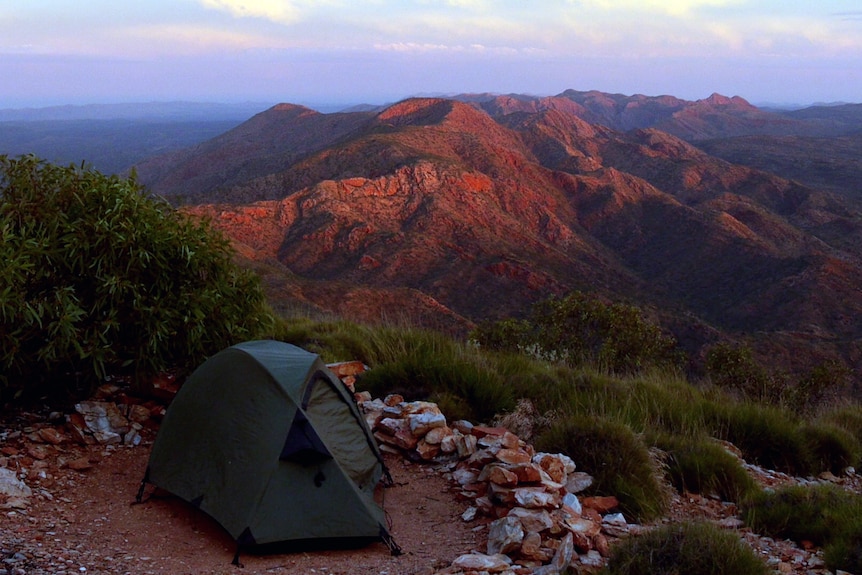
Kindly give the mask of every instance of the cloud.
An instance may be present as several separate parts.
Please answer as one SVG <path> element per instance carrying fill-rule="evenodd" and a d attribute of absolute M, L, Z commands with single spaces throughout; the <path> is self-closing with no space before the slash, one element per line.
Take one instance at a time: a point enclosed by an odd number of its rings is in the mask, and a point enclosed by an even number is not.
<path fill-rule="evenodd" d="M 572 3 L 584 6 L 608 10 L 631 12 L 641 12 L 646 11 L 663 13 L 676 16 L 686 15 L 702 7 L 724 7 L 742 3 L 745 0 L 568 0 Z"/>
<path fill-rule="evenodd" d="M 286 0 L 199 0 L 200 4 L 207 8 L 228 12 L 238 18 L 260 18 L 284 24 L 292 24 L 300 20 L 301 12 L 294 1 Z"/>

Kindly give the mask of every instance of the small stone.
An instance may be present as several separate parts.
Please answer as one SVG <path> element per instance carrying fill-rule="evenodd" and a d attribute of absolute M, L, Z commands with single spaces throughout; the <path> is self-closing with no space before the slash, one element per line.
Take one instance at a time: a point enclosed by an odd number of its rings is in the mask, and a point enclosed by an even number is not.
<path fill-rule="evenodd" d="M 40 429 L 38 433 L 41 439 L 47 443 L 54 445 L 60 445 L 69 442 L 69 438 L 65 435 L 61 433 L 54 427 L 47 427 Z"/>
<path fill-rule="evenodd" d="M 540 534 L 534 531 L 529 531 L 524 537 L 520 549 L 520 555 L 526 558 L 534 560 L 541 561 L 544 559 L 541 549 L 542 540 Z"/>
<path fill-rule="evenodd" d="M 519 483 L 521 484 L 540 483 L 542 478 L 539 466 L 534 463 L 527 463 L 525 464 L 518 464 L 510 466 L 509 469 L 516 474 Z"/>
<path fill-rule="evenodd" d="M 582 498 L 581 503 L 583 507 L 595 510 L 600 514 L 605 514 L 615 509 L 619 506 L 619 502 L 615 496 L 595 496 L 593 497 Z"/>
<path fill-rule="evenodd" d="M 509 449 L 503 448 L 498 451 L 495 456 L 500 462 L 511 464 L 525 464 L 531 462 L 531 457 L 526 451 L 519 449 Z"/>
<path fill-rule="evenodd" d="M 566 493 L 563 497 L 562 501 L 562 505 L 567 506 L 576 515 L 582 515 L 582 507 L 580 502 L 576 495 L 570 493 Z"/>
<path fill-rule="evenodd" d="M 528 509 L 520 507 L 514 507 L 509 512 L 509 516 L 516 517 L 520 522 L 526 531 L 540 533 L 545 530 L 550 529 L 553 525 L 553 521 L 549 513 L 543 509 Z"/>
<path fill-rule="evenodd" d="M 511 559 L 504 555 L 487 555 L 474 552 L 469 554 L 459 556 L 452 563 L 452 567 L 464 571 L 485 571 L 489 573 L 500 573 L 507 570 L 511 564 Z"/>
<path fill-rule="evenodd" d="M 497 485 L 508 487 L 515 487 L 518 483 L 518 478 L 516 474 L 501 466 L 492 464 L 486 467 L 486 470 L 489 470 L 487 474 L 487 480 Z M 480 474 L 480 479 L 483 477 Z"/>
<path fill-rule="evenodd" d="M 432 461 L 440 452 L 440 447 L 437 445 L 433 445 L 427 442 L 423 439 L 420 439 L 415 448 L 417 454 L 422 461 Z"/>
<path fill-rule="evenodd" d="M 456 437 L 455 443 L 458 456 L 463 459 L 476 453 L 477 445 L 477 440 L 475 436 L 471 435 L 462 435 Z"/>
<path fill-rule="evenodd" d="M 602 534 L 598 534 L 593 537 L 592 543 L 595 549 L 602 557 L 606 558 L 610 556 L 610 545 L 608 539 Z"/>
<path fill-rule="evenodd" d="M 128 419 L 133 422 L 141 424 L 145 423 L 150 420 L 151 414 L 150 409 L 142 405 L 132 405 L 129 410 Z"/>
<path fill-rule="evenodd" d="M 456 430 L 461 433 L 465 435 L 472 435 L 473 424 L 471 422 L 464 420 L 458 420 L 451 423 L 452 430 Z"/>
<path fill-rule="evenodd" d="M 435 428 L 446 427 L 446 419 L 443 414 L 428 412 L 422 412 L 418 413 L 411 413 L 408 417 L 410 432 L 419 437 L 423 436 L 431 430 Z"/>
<path fill-rule="evenodd" d="M 396 406 L 404 402 L 403 396 L 396 394 L 390 394 L 385 397 L 383 401 L 385 405 L 391 407 Z"/>
<path fill-rule="evenodd" d="M 582 472 L 576 472 L 568 474 L 565 487 L 569 493 L 579 493 L 589 488 L 593 482 L 593 477 L 586 473 Z"/>
<path fill-rule="evenodd" d="M 476 517 L 479 510 L 475 507 L 469 507 L 462 513 L 461 518 L 463 521 L 468 522 L 473 521 Z"/>
<path fill-rule="evenodd" d="M 31 445 L 27 445 L 26 450 L 27 454 L 34 459 L 39 460 L 43 460 L 47 458 L 50 454 L 49 448 L 47 446 L 30 444 Z"/>
<path fill-rule="evenodd" d="M 587 567 L 594 568 L 600 568 L 603 566 L 604 562 L 602 555 L 596 550 L 592 550 L 584 554 L 579 556 L 579 562 L 583 565 Z"/>
<path fill-rule="evenodd" d="M 570 531 L 577 533 L 582 533 L 591 538 L 597 535 L 601 532 L 601 524 L 583 517 L 568 517 L 563 520 L 563 525 Z"/>
<path fill-rule="evenodd" d="M 441 445 L 445 437 L 453 435 L 453 431 L 448 426 L 442 426 L 433 428 L 426 433 L 424 438 L 427 443 L 435 445 Z"/>
<path fill-rule="evenodd" d="M 514 489 L 514 499 L 520 506 L 528 508 L 559 508 L 560 500 L 559 494 L 549 493 L 540 488 L 532 487 L 524 487 Z"/>
<path fill-rule="evenodd" d="M 566 478 L 565 464 L 558 456 L 546 453 L 538 453 L 533 458 L 533 462 L 538 464 L 550 477 L 555 483 L 564 483 Z"/>
<path fill-rule="evenodd" d="M 560 545 L 555 554 L 551 564 L 561 572 L 569 566 L 572 561 L 574 554 L 574 548 L 573 537 L 571 533 L 567 533 L 560 542 Z"/>
<path fill-rule="evenodd" d="M 477 425 L 472 427 L 472 434 L 478 438 L 482 438 L 489 435 L 498 437 L 502 437 L 508 430 L 502 427 L 493 427 Z"/>
<path fill-rule="evenodd" d="M 451 454 L 457 452 L 457 440 L 455 434 L 446 436 L 441 440 L 440 445 L 441 451 L 446 454 Z"/>
<path fill-rule="evenodd" d="M 602 522 L 604 524 L 619 526 L 623 526 L 627 525 L 627 521 L 622 513 L 612 513 L 614 514 L 609 514 L 603 517 Z"/>
<path fill-rule="evenodd" d="M 33 491 L 23 481 L 19 480 L 15 471 L 7 468 L 0 468 L 0 494 L 12 497 L 30 497 Z"/>
<path fill-rule="evenodd" d="M 491 523 L 488 535 L 487 549 L 489 555 L 502 554 L 506 554 L 519 549 L 525 535 L 523 527 L 517 517 L 511 516 L 506 516 Z"/>

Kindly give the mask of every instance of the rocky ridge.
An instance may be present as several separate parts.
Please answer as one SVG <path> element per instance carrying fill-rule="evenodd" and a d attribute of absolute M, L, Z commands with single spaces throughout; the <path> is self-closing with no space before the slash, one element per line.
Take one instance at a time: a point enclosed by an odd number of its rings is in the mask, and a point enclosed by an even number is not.
<path fill-rule="evenodd" d="M 464 334 L 477 322 L 525 314 L 537 300 L 578 290 L 652 309 L 692 354 L 694 371 L 707 347 L 724 338 L 747 338 L 761 360 L 800 374 L 825 359 L 838 359 L 854 370 L 862 361 L 859 322 L 846 321 L 862 311 L 862 256 L 857 239 L 862 235 L 862 207 L 856 201 L 711 156 L 687 141 L 657 127 L 655 119 L 697 113 L 703 122 L 694 126 L 756 126 L 764 115 L 742 100 L 717 96 L 695 103 L 659 98 L 567 94 L 545 99 L 478 96 L 467 101 L 437 98 L 413 98 L 374 112 L 323 114 L 288 104 L 263 112 L 242 126 L 183 154 L 155 159 L 138 167 L 139 177 L 156 193 L 176 198 L 191 216 L 209 219 L 231 239 L 241 256 L 264 275 L 270 298 L 289 307 L 297 303 L 370 322 L 401 315 L 417 323 Z M 600 108 L 612 116 L 600 122 Z"/>

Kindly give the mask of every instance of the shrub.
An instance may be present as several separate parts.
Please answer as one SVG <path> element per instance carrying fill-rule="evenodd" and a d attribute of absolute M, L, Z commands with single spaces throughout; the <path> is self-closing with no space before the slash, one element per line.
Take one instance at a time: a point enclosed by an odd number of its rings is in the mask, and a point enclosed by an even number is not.
<path fill-rule="evenodd" d="M 851 370 L 844 364 L 836 360 L 826 360 L 814 366 L 803 376 L 794 390 L 794 403 L 800 411 L 813 411 L 836 396 L 846 388 L 852 374 Z"/>
<path fill-rule="evenodd" d="M 592 364 L 610 372 L 631 373 L 653 365 L 673 365 L 679 361 L 675 339 L 663 333 L 659 326 L 646 319 L 638 307 L 620 303 L 608 304 L 579 292 L 574 292 L 564 298 L 553 298 L 537 303 L 527 320 L 505 320 L 492 324 L 484 324 L 470 335 L 481 345 L 491 349 L 511 351 L 517 350 L 542 359 L 566 362 L 571 365 Z"/>
<path fill-rule="evenodd" d="M 768 570 L 764 562 L 734 534 L 707 523 L 682 523 L 663 526 L 652 530 L 644 535 L 627 539 L 614 547 L 604 573 L 614 575 L 766 575 Z"/>
<path fill-rule="evenodd" d="M 188 219 L 162 201 L 147 196 L 133 178 L 124 179 L 83 168 L 54 166 L 29 155 L 16 160 L 0 155 L 0 391 L 30 395 L 84 393 L 108 374 L 124 372 L 148 374 L 162 369 L 196 365 L 206 356 L 269 327 L 270 318 L 256 277 L 235 267 L 227 240 L 204 224 Z"/>
<path fill-rule="evenodd" d="M 714 346 L 707 352 L 706 361 L 706 371 L 712 383 L 720 388 L 732 391 L 747 399 L 768 403 L 778 403 L 780 399 L 780 385 L 776 385 L 764 368 L 754 359 L 752 349 L 746 346 L 736 346 L 725 343 L 721 343 Z"/>
<path fill-rule="evenodd" d="M 570 456 L 580 468 L 593 476 L 595 481 L 591 489 L 592 493 L 617 496 L 623 513 L 638 521 L 647 521 L 660 515 L 667 505 L 667 494 L 658 479 L 658 472 L 646 446 L 628 427 L 618 422 L 596 417 L 581 417 L 571 416 L 554 423 L 549 430 L 536 439 L 536 448 L 543 451 L 562 452 Z"/>
<path fill-rule="evenodd" d="M 677 490 L 719 496 L 725 501 L 737 502 L 757 488 L 756 484 L 743 467 L 738 459 L 726 451 L 723 447 L 706 437 L 663 436 L 656 443 L 667 455 L 666 466 L 668 478 Z"/>

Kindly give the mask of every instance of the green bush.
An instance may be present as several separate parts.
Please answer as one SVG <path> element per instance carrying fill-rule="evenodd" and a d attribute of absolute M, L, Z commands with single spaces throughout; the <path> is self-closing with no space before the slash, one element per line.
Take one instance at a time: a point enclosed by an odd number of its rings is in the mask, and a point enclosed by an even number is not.
<path fill-rule="evenodd" d="M 667 454 L 666 466 L 668 478 L 677 490 L 719 496 L 725 501 L 737 502 L 757 488 L 756 483 L 742 466 L 738 459 L 729 453 L 720 445 L 707 437 L 662 436 L 655 444 Z"/>
<path fill-rule="evenodd" d="M 746 461 L 772 469 L 799 475 L 808 475 L 816 471 L 809 445 L 797 420 L 787 410 L 750 403 L 738 403 L 729 401 L 721 404 L 713 402 L 708 418 L 712 420 L 716 437 L 729 441 L 741 450 Z"/>
<path fill-rule="evenodd" d="M 734 534 L 707 523 L 683 523 L 663 526 L 652 530 L 641 536 L 631 537 L 612 548 L 611 555 L 603 574 L 610 575 L 765 575 L 769 572 L 764 562 Z"/>
<path fill-rule="evenodd" d="M 382 396 L 388 393 L 398 393 L 409 399 L 424 399 L 445 398 L 450 405 L 459 405 L 459 411 L 475 421 L 489 422 L 499 413 L 513 409 L 516 405 L 512 389 L 504 385 L 504 378 L 496 371 L 492 362 L 481 354 L 440 334 L 418 330 L 385 330 L 379 334 L 379 345 L 385 345 L 378 354 L 372 369 L 361 377 L 361 388 L 369 390 L 374 396 Z"/>
<path fill-rule="evenodd" d="M 789 539 L 798 543 L 809 541 L 823 548 L 825 561 L 829 569 L 858 573 L 862 572 L 862 496 L 829 484 L 788 486 L 774 491 L 763 491 L 747 499 L 742 506 L 743 518 L 752 529 L 766 536 Z"/>
<path fill-rule="evenodd" d="M 773 490 L 765 490 L 752 495 L 742 503 L 743 518 L 750 527 L 761 534 L 777 538 L 786 538 L 796 542 L 809 541 L 819 546 L 846 539 L 851 535 L 860 535 L 858 518 L 862 513 L 862 498 L 858 495 L 847 492 L 831 484 L 818 484 L 816 485 L 795 485 Z M 848 528 L 857 529 L 855 533 L 847 532 Z"/>
<path fill-rule="evenodd" d="M 527 320 L 506 319 L 494 324 L 483 324 L 470 336 L 482 346 L 491 349 L 510 351 L 518 350 L 541 359 L 566 362 L 571 365 L 591 364 L 613 373 L 633 373 L 653 365 L 675 365 L 679 360 L 675 340 L 662 332 L 659 326 L 646 319 L 638 307 L 620 303 L 608 304 L 579 292 L 574 292 L 564 298 L 551 298 L 536 304 Z"/>
<path fill-rule="evenodd" d="M 848 432 L 862 445 L 862 406 L 852 403 L 847 403 L 822 414 L 817 418 L 816 422 L 835 426 Z"/>
<path fill-rule="evenodd" d="M 0 391 L 6 396 L 85 393 L 108 374 L 125 373 L 148 374 L 162 369 L 196 365 L 209 354 L 269 327 L 271 319 L 256 277 L 235 267 L 228 241 L 204 224 L 188 219 L 165 203 L 145 194 L 135 180 L 103 175 L 91 169 L 53 166 L 29 155 L 15 160 L 0 155 Z"/>
<path fill-rule="evenodd" d="M 802 426 L 800 431 L 806 442 L 811 461 L 811 473 L 829 471 L 836 475 L 841 474 L 849 466 L 855 466 L 858 462 L 860 450 L 859 441 L 848 431 L 836 426 L 823 423 L 813 423 Z"/>
<path fill-rule="evenodd" d="M 549 430 L 538 437 L 535 444 L 538 450 L 564 453 L 570 456 L 580 469 L 594 476 L 594 485 L 589 489 L 591 493 L 616 496 L 620 503 L 621 510 L 628 516 L 638 521 L 647 521 L 658 517 L 665 509 L 667 502 L 667 494 L 658 479 L 658 472 L 646 446 L 628 427 L 618 422 L 596 417 L 581 417 L 571 416 L 554 423 Z"/>

